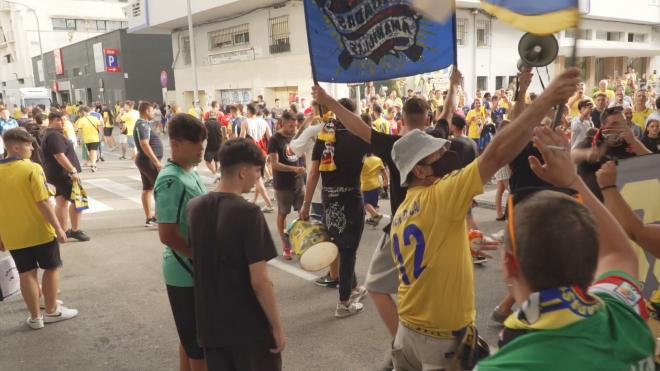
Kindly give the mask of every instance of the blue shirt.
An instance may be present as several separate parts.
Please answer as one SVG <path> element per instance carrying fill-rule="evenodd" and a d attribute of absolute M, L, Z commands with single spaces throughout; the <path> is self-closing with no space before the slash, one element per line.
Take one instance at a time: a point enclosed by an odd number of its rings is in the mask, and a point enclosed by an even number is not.
<path fill-rule="evenodd" d="M 9 120 L 4 120 L 0 118 L 0 135 L 4 135 L 4 133 L 8 130 L 19 127 L 17 121 L 12 118 L 9 118 Z"/>

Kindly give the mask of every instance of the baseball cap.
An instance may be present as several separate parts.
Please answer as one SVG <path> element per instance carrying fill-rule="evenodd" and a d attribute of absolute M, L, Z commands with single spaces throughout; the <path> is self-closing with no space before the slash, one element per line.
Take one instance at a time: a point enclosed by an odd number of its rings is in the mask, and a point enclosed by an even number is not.
<path fill-rule="evenodd" d="M 400 174 L 401 182 L 401 186 L 407 186 L 406 181 L 410 172 L 421 160 L 448 145 L 450 141 L 440 138 L 436 138 L 416 128 L 402 137 L 394 143 L 391 155 L 394 162 Z"/>

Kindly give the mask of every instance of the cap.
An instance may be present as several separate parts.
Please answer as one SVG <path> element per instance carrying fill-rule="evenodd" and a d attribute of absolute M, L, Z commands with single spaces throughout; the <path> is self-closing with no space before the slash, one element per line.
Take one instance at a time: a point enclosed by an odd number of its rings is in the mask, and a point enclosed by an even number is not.
<path fill-rule="evenodd" d="M 391 155 L 394 162 L 400 174 L 401 182 L 401 186 L 407 186 L 406 181 L 409 174 L 412 170 L 421 160 L 448 145 L 450 141 L 440 138 L 436 138 L 418 129 L 415 129 L 402 137 L 394 143 Z"/>

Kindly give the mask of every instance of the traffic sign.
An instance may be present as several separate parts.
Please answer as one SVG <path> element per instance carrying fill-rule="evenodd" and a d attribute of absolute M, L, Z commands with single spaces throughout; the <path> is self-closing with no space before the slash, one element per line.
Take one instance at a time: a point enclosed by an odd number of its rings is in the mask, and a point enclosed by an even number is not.
<path fill-rule="evenodd" d="M 105 48 L 104 51 L 105 60 L 106 72 L 121 72 L 121 68 L 119 65 L 119 49 L 113 48 Z"/>

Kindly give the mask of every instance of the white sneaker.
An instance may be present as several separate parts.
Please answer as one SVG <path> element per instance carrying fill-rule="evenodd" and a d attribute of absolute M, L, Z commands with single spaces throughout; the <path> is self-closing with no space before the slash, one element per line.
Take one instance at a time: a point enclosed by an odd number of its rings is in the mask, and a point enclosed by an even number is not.
<path fill-rule="evenodd" d="M 364 304 L 357 302 L 349 302 L 349 304 L 345 305 L 341 303 L 338 303 L 336 308 L 335 315 L 336 318 L 343 318 L 357 314 L 361 312 L 364 308 Z"/>
<path fill-rule="evenodd" d="M 274 208 L 272 207 L 265 206 L 261 209 L 263 213 L 272 213 L 274 210 Z"/>
<path fill-rule="evenodd" d="M 35 330 L 40 329 L 44 327 L 44 319 L 43 315 L 36 319 L 32 319 L 31 316 L 27 318 L 26 323 L 30 328 Z"/>
<path fill-rule="evenodd" d="M 349 301 L 352 302 L 360 302 L 367 294 L 367 289 L 363 286 L 358 286 L 352 290 L 351 295 Z"/>
<path fill-rule="evenodd" d="M 40 301 L 40 309 L 46 309 L 45 301 L 43 296 L 41 296 Z M 63 303 L 63 301 L 59 299 L 56 299 L 56 302 L 57 306 L 61 306 Z"/>
<path fill-rule="evenodd" d="M 44 318 L 44 323 L 53 323 L 70 319 L 75 317 L 79 314 L 78 310 L 65 307 L 60 305 L 55 313 L 45 313 Z"/>

